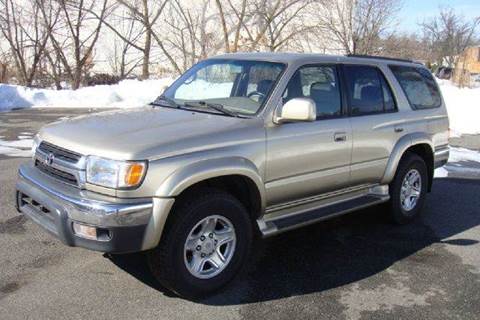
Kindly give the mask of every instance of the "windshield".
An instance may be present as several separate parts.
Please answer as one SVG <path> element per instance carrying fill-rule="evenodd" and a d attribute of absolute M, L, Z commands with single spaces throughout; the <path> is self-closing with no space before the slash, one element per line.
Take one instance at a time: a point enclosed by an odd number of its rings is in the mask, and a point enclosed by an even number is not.
<path fill-rule="evenodd" d="M 285 64 L 260 61 L 242 60 L 212 60 L 203 61 L 195 65 L 170 86 L 159 99 L 163 98 L 175 103 L 178 107 L 186 106 L 190 107 L 194 105 L 200 107 L 205 106 L 221 108 L 228 112 L 244 115 L 252 115 L 258 112 L 269 95 L 285 66 Z"/>

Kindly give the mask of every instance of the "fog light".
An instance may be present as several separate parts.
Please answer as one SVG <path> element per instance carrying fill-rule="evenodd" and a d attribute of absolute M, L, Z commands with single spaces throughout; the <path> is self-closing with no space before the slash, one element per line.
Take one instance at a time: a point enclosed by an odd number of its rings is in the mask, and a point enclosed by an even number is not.
<path fill-rule="evenodd" d="M 83 238 L 95 240 L 97 240 L 97 229 L 94 227 L 92 227 L 80 224 L 73 222 L 73 229 L 75 234 Z"/>

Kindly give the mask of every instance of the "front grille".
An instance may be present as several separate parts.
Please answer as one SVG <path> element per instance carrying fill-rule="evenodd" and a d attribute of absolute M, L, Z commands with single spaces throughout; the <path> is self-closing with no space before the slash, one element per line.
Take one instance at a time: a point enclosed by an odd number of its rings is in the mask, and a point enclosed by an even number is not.
<path fill-rule="evenodd" d="M 42 172 L 62 181 L 76 186 L 77 185 L 77 181 L 76 177 L 72 174 L 62 171 L 45 164 L 38 160 L 35 160 L 35 166 Z"/>
<path fill-rule="evenodd" d="M 67 150 L 46 142 L 42 141 L 39 146 L 38 149 L 47 155 L 49 154 L 53 154 L 55 158 L 71 163 L 77 163 L 81 157 L 81 155 L 77 153 Z"/>

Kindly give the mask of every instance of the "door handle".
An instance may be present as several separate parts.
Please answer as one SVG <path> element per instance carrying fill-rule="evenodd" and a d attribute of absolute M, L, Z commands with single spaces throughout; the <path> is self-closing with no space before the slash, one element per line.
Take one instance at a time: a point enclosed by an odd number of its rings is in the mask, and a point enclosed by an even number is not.
<path fill-rule="evenodd" d="M 343 142 L 347 140 L 347 138 L 346 133 L 342 132 L 338 132 L 340 133 L 335 133 L 334 136 L 334 141 L 337 142 Z"/>
<path fill-rule="evenodd" d="M 394 129 L 395 132 L 399 133 L 404 131 L 404 129 L 405 128 L 396 126 Z"/>

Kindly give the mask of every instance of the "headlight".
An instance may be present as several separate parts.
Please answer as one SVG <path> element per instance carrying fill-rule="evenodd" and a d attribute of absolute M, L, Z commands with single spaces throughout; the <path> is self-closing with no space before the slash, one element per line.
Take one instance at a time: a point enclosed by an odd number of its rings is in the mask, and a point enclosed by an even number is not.
<path fill-rule="evenodd" d="M 89 156 L 87 160 L 86 173 L 86 178 L 87 182 L 93 184 L 110 188 L 129 188 L 136 187 L 141 183 L 146 172 L 147 164 L 145 161 L 123 161 L 111 160 L 93 156 Z"/>
<path fill-rule="evenodd" d="M 41 141 L 41 140 L 38 134 L 37 133 L 33 139 L 33 141 L 31 149 L 32 157 L 34 157 L 37 149 Z"/>

